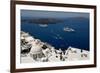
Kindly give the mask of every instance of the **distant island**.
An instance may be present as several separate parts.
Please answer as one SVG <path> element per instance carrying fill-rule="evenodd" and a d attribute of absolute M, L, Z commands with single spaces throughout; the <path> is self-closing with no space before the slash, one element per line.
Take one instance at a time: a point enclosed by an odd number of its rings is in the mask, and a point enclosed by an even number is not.
<path fill-rule="evenodd" d="M 61 19 L 53 18 L 31 18 L 27 19 L 22 19 L 22 22 L 25 22 L 38 24 L 54 24 L 62 22 L 62 20 Z"/>

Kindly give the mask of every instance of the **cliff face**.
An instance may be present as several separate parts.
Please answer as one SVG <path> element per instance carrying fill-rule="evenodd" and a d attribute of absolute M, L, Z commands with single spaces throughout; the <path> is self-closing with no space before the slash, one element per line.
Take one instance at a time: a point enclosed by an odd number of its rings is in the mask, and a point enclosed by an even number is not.
<path fill-rule="evenodd" d="M 89 58 L 89 51 L 83 50 L 69 46 L 71 47 L 67 48 L 65 49 L 67 50 L 63 51 L 60 49 L 58 50 L 54 48 L 54 47 L 47 43 L 40 41 L 42 40 L 36 39 L 32 36 L 31 37 L 28 33 L 22 32 L 21 33 L 21 63 L 25 63 L 36 62 L 51 62 L 55 61 L 53 62 L 64 61 L 68 61 L 83 60 L 88 60 Z"/>

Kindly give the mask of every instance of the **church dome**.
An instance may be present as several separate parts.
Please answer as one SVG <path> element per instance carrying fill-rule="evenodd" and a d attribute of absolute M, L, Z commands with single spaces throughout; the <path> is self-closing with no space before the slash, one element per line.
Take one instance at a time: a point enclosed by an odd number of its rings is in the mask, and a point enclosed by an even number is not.
<path fill-rule="evenodd" d="M 42 49 L 40 45 L 33 45 L 30 51 L 30 53 L 35 54 L 42 53 Z"/>

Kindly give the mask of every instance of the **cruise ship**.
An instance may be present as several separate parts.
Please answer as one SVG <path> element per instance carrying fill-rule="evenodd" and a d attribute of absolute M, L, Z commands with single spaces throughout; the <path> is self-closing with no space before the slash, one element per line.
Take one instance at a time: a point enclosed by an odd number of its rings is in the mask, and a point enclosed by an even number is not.
<path fill-rule="evenodd" d="M 71 28 L 67 27 L 65 27 L 62 29 L 66 32 L 74 32 L 75 30 Z"/>
<path fill-rule="evenodd" d="M 49 25 L 47 24 L 39 24 L 40 27 L 47 27 Z"/>

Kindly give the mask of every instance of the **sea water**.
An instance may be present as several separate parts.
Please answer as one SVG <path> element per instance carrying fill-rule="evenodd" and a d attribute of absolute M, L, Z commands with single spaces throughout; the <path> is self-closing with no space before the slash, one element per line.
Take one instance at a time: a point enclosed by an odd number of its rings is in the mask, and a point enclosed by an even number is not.
<path fill-rule="evenodd" d="M 87 18 L 83 18 L 75 17 L 77 18 L 73 17 L 75 18 L 69 18 L 62 20 L 64 21 L 60 23 L 52 24 L 48 23 L 46 27 L 43 27 L 39 25 L 41 24 L 31 23 L 25 22 L 21 22 L 21 31 L 27 32 L 32 36 L 37 39 L 39 39 L 43 42 L 45 42 L 53 46 L 57 49 L 62 48 L 60 49 L 64 50 L 66 49 L 70 46 L 86 50 L 89 50 L 89 19 Z M 64 28 L 67 28 L 65 27 L 74 29 L 74 31 L 64 31 Z"/>

